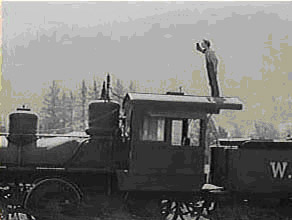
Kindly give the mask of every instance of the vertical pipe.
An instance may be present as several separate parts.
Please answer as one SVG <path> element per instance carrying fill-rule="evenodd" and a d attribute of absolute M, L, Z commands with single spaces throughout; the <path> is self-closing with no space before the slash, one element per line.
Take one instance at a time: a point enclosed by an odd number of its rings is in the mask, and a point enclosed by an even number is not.
<path fill-rule="evenodd" d="M 200 143 L 200 147 L 204 149 L 206 148 L 206 143 L 207 141 L 206 136 L 207 124 L 207 120 L 209 119 L 205 118 L 203 119 L 201 119 L 200 122 L 200 137 L 199 141 Z"/>
<path fill-rule="evenodd" d="M 181 145 L 183 146 L 185 145 L 189 145 L 188 140 L 187 142 L 188 134 L 188 119 L 183 119 L 182 130 L 182 138 L 181 142 L 182 141 Z"/>
<path fill-rule="evenodd" d="M 205 165 L 207 161 L 205 161 L 205 155 L 207 148 L 207 137 L 206 133 L 207 129 L 208 118 L 207 117 L 205 118 L 200 120 L 200 138 L 199 143 L 200 141 L 200 147 L 202 150 L 201 152 L 203 153 L 202 168 L 202 174 L 204 177 L 205 178 L 204 181 L 209 182 L 209 175 L 205 176 Z"/>

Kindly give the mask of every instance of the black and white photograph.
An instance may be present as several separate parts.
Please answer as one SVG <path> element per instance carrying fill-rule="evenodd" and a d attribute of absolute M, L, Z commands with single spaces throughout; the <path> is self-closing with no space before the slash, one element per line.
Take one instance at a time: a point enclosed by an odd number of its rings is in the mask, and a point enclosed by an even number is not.
<path fill-rule="evenodd" d="M 292 220 L 292 12 L 292 1 L 62 1 L 26 1 L 2 0 L 0 4 L 0 66 L 0 219 L 7 220 Z"/>

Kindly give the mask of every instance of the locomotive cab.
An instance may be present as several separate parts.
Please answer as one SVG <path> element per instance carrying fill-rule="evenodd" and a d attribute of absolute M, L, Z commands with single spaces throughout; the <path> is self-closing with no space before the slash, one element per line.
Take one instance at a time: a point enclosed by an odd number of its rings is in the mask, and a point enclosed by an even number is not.
<path fill-rule="evenodd" d="M 125 122 L 125 133 L 128 139 L 129 151 L 129 165 L 128 170 L 118 170 L 119 187 L 123 190 L 168 191 L 198 191 L 205 182 L 204 165 L 205 139 L 207 119 L 209 114 L 218 114 L 221 109 L 241 109 L 241 105 L 237 99 L 233 98 L 218 98 L 191 96 L 178 93 L 158 94 L 150 94 L 128 93 L 125 98 L 123 104 L 126 119 Z"/>

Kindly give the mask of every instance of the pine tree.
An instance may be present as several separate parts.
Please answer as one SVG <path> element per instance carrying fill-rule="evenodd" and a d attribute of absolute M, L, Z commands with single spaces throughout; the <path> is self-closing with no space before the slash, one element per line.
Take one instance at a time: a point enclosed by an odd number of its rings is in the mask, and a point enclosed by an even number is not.
<path fill-rule="evenodd" d="M 275 126 L 271 123 L 262 121 L 255 121 L 254 126 L 255 127 L 254 136 L 255 138 L 268 139 L 276 139 L 280 136 L 278 131 Z"/>
<path fill-rule="evenodd" d="M 98 98 L 98 92 L 97 83 L 95 79 L 94 82 L 93 90 L 94 94 L 94 99 L 97 100 Z"/>
<path fill-rule="evenodd" d="M 131 79 L 130 83 L 128 91 L 129 89 L 129 92 L 135 92 L 136 90 L 136 88 L 134 83 Z"/>
<path fill-rule="evenodd" d="M 85 129 L 86 125 L 86 111 L 87 107 L 86 109 L 87 97 L 87 88 L 85 82 L 85 80 L 82 80 L 81 95 L 81 119 L 82 129 Z"/>
<path fill-rule="evenodd" d="M 95 79 L 93 82 L 93 86 L 94 87 L 90 88 L 89 95 L 89 99 L 92 100 L 96 100 L 100 97 L 98 97 L 98 92 L 97 83 Z"/>
<path fill-rule="evenodd" d="M 55 80 L 53 80 L 52 84 L 49 88 L 49 89 L 48 93 L 44 95 L 44 99 L 43 104 L 44 106 L 41 111 L 42 115 L 43 115 L 42 120 L 42 129 L 43 129 L 47 132 L 51 132 L 56 133 L 57 129 L 60 128 L 60 122 L 59 118 L 60 108 L 60 101 L 59 97 L 60 89 L 57 84 Z"/>
<path fill-rule="evenodd" d="M 66 132 L 65 131 L 65 130 L 67 123 L 67 108 L 66 110 L 67 104 L 66 106 L 67 102 L 67 97 L 65 92 L 62 93 L 61 102 L 60 101 L 62 108 L 60 110 L 60 120 L 61 128 L 63 129 L 60 129 L 60 133 Z"/>
<path fill-rule="evenodd" d="M 1 113 L 0 127 L 0 132 L 4 132 L 3 133 L 7 132 L 6 125 L 7 121 L 6 123 L 6 118 L 3 113 L 2 115 Z"/>
<path fill-rule="evenodd" d="M 74 129 L 74 107 L 76 98 L 75 97 L 72 91 L 70 91 L 70 98 L 69 105 L 68 109 L 70 113 L 69 125 L 71 129 L 72 132 Z"/>
<path fill-rule="evenodd" d="M 227 138 L 228 137 L 228 133 L 223 127 L 219 126 L 218 129 L 218 138 Z"/>
<path fill-rule="evenodd" d="M 231 134 L 231 137 L 235 138 L 239 138 L 243 137 L 243 133 L 242 129 L 243 131 L 242 127 L 235 123 L 233 124 L 234 128 L 234 129 Z"/>
<path fill-rule="evenodd" d="M 73 114 L 74 100 L 73 93 L 71 92 L 69 97 L 64 91 L 62 94 L 61 102 L 60 117 L 60 122 L 62 126 L 60 129 L 60 132 L 63 133 L 67 133 L 72 131 L 73 129 L 72 125 L 73 119 Z"/>
<path fill-rule="evenodd" d="M 121 103 L 126 92 L 126 90 L 123 84 L 122 80 L 118 79 L 116 80 L 116 84 L 113 90 L 113 99 L 116 101 Z"/>

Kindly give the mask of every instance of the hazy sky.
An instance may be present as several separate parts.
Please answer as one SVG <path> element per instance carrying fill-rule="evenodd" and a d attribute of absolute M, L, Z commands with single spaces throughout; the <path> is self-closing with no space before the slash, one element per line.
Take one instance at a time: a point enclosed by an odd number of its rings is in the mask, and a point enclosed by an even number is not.
<path fill-rule="evenodd" d="M 202 54 L 192 52 L 192 44 L 204 38 L 210 39 L 216 52 L 220 59 L 220 64 L 225 66 L 226 75 L 218 75 L 222 82 L 226 77 L 239 81 L 244 76 L 249 76 L 255 79 L 261 79 L 262 57 L 265 51 L 264 42 L 268 40 L 268 36 L 272 34 L 274 43 L 276 48 L 283 38 L 290 33 L 292 4 L 288 2 L 248 2 L 244 3 L 230 2 L 81 2 L 3 2 L 3 8 L 3 77 L 12 81 L 12 87 L 17 91 L 29 90 L 39 92 L 46 81 L 56 79 L 74 82 L 84 78 L 90 79 L 93 74 L 101 75 L 105 72 L 110 72 L 116 76 L 125 80 L 133 79 L 143 82 L 145 86 L 156 86 L 160 84 L 146 82 L 173 79 L 180 81 L 187 81 L 192 80 L 192 71 L 197 70 L 204 71 Z M 39 39 L 43 36 L 52 37 L 55 33 L 56 43 L 49 46 L 47 41 Z M 291 46 L 291 38 L 286 39 Z M 38 83 L 30 84 L 33 79 Z M 43 48 L 39 51 L 34 47 Z"/>
<path fill-rule="evenodd" d="M 2 68 L 3 78 L 10 81 L 12 89 L 20 100 L 32 93 L 40 93 L 53 80 L 61 80 L 65 86 L 71 87 L 85 79 L 89 82 L 96 76 L 103 78 L 108 71 L 115 77 L 126 81 L 135 80 L 142 89 L 162 87 L 166 90 L 178 90 L 179 85 L 192 94 L 209 95 L 209 90 L 203 55 L 193 50 L 193 44 L 205 38 L 209 39 L 219 59 L 219 81 L 223 96 L 238 96 L 244 103 L 244 111 L 225 115 L 230 123 L 257 120 L 272 122 L 277 126 L 290 120 L 292 116 L 292 65 L 291 61 L 292 53 L 292 2 L 226 2 L 6 2 L 2 3 L 3 16 L 3 63 Z"/>

